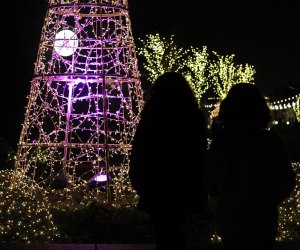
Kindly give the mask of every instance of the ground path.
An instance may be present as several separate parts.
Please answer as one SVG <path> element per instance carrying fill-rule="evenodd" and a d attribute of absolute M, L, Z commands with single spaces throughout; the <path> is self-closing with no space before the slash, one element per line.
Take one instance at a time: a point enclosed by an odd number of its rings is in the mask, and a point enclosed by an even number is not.
<path fill-rule="evenodd" d="M 155 250 L 155 246 L 152 244 L 26 244 L 28 245 L 22 244 L 0 244 L 0 250 Z M 290 243 L 277 243 L 275 250 L 300 250 L 300 242 L 292 242 Z M 204 248 L 191 248 L 187 250 L 223 250 L 222 244 L 212 244 Z"/>

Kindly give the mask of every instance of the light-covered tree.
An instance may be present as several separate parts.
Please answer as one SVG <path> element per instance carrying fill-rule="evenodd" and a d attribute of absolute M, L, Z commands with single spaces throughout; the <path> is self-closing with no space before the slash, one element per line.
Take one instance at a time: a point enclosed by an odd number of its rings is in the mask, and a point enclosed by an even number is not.
<path fill-rule="evenodd" d="M 296 117 L 297 121 L 300 122 L 300 96 L 298 96 L 296 103 L 297 104 L 293 107 Z"/>
<path fill-rule="evenodd" d="M 185 66 L 185 70 L 183 74 L 186 78 L 190 84 L 193 90 L 198 101 L 200 102 L 202 95 L 206 92 L 209 87 L 209 85 L 206 78 L 208 62 L 208 56 L 207 47 L 203 45 L 202 49 L 198 48 L 195 48 L 191 47 L 191 49 L 187 52 L 190 52 L 187 57 L 186 61 L 184 62 Z"/>
<path fill-rule="evenodd" d="M 231 87 L 235 84 L 240 82 L 249 83 L 253 83 L 255 71 L 254 67 L 248 64 L 243 65 L 239 64 L 240 65 L 235 64 L 234 59 L 235 55 L 219 55 L 216 51 L 211 52 L 215 55 L 216 59 L 210 60 L 209 67 L 209 80 L 214 89 L 214 93 L 221 99 L 225 97 Z"/>
<path fill-rule="evenodd" d="M 174 34 L 168 38 L 162 37 L 157 33 L 155 34 L 150 34 L 146 35 L 146 40 L 140 39 L 139 40 L 143 46 L 137 48 L 137 53 L 142 56 L 147 60 L 142 66 L 148 71 L 147 81 L 148 79 L 152 84 L 157 77 L 165 72 L 171 71 L 175 71 L 180 72 L 184 66 L 183 59 L 186 53 L 183 48 L 179 47 L 174 41 Z"/>
<path fill-rule="evenodd" d="M 233 84 L 240 82 L 244 82 L 253 83 L 255 71 L 253 66 L 246 64 L 245 65 L 239 64 L 239 65 L 234 62 L 234 55 L 228 55 L 222 56 L 215 52 L 209 53 L 206 45 L 201 48 L 192 47 L 184 49 L 175 43 L 173 35 L 168 38 L 163 37 L 158 34 L 148 34 L 145 40 L 140 39 L 142 46 L 137 48 L 138 55 L 144 57 L 145 61 L 142 66 L 148 72 L 147 80 L 149 80 L 152 84 L 158 76 L 168 71 L 175 71 L 183 74 L 190 84 L 194 92 L 199 103 L 204 93 L 205 93 L 210 89 L 217 99 L 223 98 L 227 93 Z"/>

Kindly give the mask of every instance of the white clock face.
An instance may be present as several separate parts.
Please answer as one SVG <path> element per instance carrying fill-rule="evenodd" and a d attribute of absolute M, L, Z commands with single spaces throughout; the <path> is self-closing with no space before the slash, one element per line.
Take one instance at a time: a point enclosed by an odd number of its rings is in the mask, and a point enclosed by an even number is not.
<path fill-rule="evenodd" d="M 62 56 L 65 57 L 72 55 L 76 50 L 78 46 L 78 40 L 76 35 L 73 31 L 69 30 L 62 30 L 56 34 L 54 44 L 54 48 L 57 53 Z"/>

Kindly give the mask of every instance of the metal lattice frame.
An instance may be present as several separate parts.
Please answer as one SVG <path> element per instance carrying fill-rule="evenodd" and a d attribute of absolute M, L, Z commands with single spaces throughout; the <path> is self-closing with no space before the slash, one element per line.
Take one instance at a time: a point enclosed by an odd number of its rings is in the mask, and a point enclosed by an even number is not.
<path fill-rule="evenodd" d="M 88 185 L 94 176 L 101 174 L 107 177 L 105 184 L 98 182 L 105 201 L 115 203 L 121 202 L 126 195 L 132 191 L 128 177 L 128 155 L 130 151 L 132 138 L 138 121 L 138 115 L 142 108 L 143 100 L 134 44 L 132 33 L 127 0 L 50 0 L 42 32 L 25 118 L 19 142 L 16 165 L 16 169 L 23 169 L 38 182 L 45 186 L 51 186 L 57 180 L 66 180 L 68 189 L 80 185 Z M 62 53 L 64 49 L 68 53 Z"/>

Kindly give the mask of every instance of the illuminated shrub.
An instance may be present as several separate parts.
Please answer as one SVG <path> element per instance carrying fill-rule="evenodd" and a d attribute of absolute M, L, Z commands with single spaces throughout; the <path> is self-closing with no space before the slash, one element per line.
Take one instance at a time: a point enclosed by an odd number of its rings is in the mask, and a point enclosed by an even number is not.
<path fill-rule="evenodd" d="M 300 240 L 300 162 L 292 164 L 296 174 L 296 186 L 290 197 L 284 201 L 281 205 L 279 209 L 279 232 L 277 240 L 281 241 L 288 240 Z"/>
<path fill-rule="evenodd" d="M 50 242 L 59 236 L 57 229 L 53 222 L 52 216 L 49 210 L 49 204 L 46 191 L 39 187 L 32 179 L 27 177 L 21 172 L 14 173 L 12 170 L 5 170 L 0 172 L 0 242 L 22 242 L 26 243 L 37 242 Z"/>

